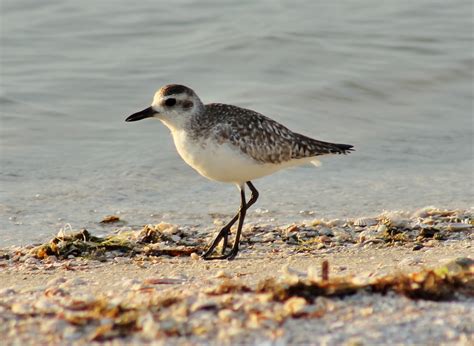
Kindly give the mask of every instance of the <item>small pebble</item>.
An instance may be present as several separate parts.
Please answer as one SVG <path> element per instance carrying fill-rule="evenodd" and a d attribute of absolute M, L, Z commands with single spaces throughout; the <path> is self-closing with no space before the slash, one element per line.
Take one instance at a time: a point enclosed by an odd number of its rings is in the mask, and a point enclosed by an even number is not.
<path fill-rule="evenodd" d="M 40 260 L 37 259 L 33 257 L 31 257 L 27 258 L 24 262 L 26 264 L 32 264 L 37 265 L 41 264 Z"/>
<path fill-rule="evenodd" d="M 0 289 L 0 297 L 12 295 L 17 293 L 16 292 L 15 289 L 11 288 L 2 288 L 4 289 Z"/>
<path fill-rule="evenodd" d="M 52 279 L 47 282 L 46 285 L 48 287 L 54 287 L 58 286 L 63 283 L 67 281 L 64 277 L 59 277 Z"/>
<path fill-rule="evenodd" d="M 329 228 L 324 226 L 320 227 L 317 228 L 317 229 L 319 233 L 320 234 L 324 236 L 330 237 L 334 236 L 334 235 L 333 231 Z"/>
<path fill-rule="evenodd" d="M 222 270 L 216 273 L 215 278 L 230 278 L 230 276 L 226 271 Z"/>
<path fill-rule="evenodd" d="M 181 239 L 181 237 L 175 234 L 174 234 L 170 236 L 170 239 L 175 242 L 179 242 Z"/>
<path fill-rule="evenodd" d="M 114 262 L 121 264 L 128 264 L 132 262 L 132 259 L 128 257 L 116 257 L 112 260 L 114 260 Z"/>

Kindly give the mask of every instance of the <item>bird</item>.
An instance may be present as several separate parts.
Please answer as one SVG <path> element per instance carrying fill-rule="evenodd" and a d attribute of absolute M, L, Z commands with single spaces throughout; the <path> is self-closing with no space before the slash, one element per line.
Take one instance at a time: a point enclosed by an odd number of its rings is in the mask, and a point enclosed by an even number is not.
<path fill-rule="evenodd" d="M 204 104 L 195 92 L 189 87 L 178 84 L 170 84 L 162 87 L 155 93 L 150 106 L 127 117 L 125 122 L 132 122 L 148 118 L 158 119 L 170 130 L 177 152 L 186 163 L 203 176 L 213 181 L 235 184 L 240 191 L 241 204 L 237 213 L 217 234 L 201 257 L 206 260 L 233 259 L 237 256 L 242 229 L 247 210 L 258 200 L 259 193 L 251 181 L 289 167 L 310 163 L 316 164 L 318 156 L 332 154 L 347 154 L 354 150 L 352 145 L 331 143 L 317 140 L 292 131 L 278 122 L 255 111 L 228 104 L 218 103 Z M 232 226 L 238 222 L 233 244 L 228 244 Z M 246 200 L 246 186 L 251 191 L 250 199 Z M 215 250 L 222 241 L 221 251 Z"/>

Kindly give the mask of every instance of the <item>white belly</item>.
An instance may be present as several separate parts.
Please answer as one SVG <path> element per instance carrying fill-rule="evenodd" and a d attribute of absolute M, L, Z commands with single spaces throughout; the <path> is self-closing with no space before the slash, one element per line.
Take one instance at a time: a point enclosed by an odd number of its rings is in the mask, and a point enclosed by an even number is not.
<path fill-rule="evenodd" d="M 212 180 L 224 182 L 235 183 L 241 185 L 248 181 L 268 175 L 288 166 L 292 166 L 299 163 L 273 164 L 264 164 L 256 161 L 242 153 L 239 149 L 234 147 L 230 144 L 219 144 L 212 140 L 207 140 L 199 143 L 187 137 L 185 131 L 173 131 L 172 133 L 175 145 L 178 152 L 185 162 L 205 177 Z"/>

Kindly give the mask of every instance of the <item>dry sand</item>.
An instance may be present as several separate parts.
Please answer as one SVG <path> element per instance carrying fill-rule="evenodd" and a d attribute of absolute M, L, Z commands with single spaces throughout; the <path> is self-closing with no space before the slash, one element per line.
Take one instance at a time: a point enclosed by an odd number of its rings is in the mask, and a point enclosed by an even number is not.
<path fill-rule="evenodd" d="M 330 242 L 335 236 L 317 242 L 307 241 L 293 244 L 290 236 L 280 243 L 278 235 L 296 232 L 310 232 L 308 225 L 276 232 L 276 236 L 267 241 L 258 242 L 259 233 L 253 234 L 254 242 L 245 245 L 235 261 L 204 261 L 197 257 L 145 256 L 107 252 L 97 260 L 79 257 L 63 259 L 51 255 L 39 260 L 30 249 L 9 249 L 4 251 L 0 263 L 0 331 L 4 345 L 73 344 L 81 345 L 94 343 L 117 344 L 327 344 L 473 344 L 474 318 L 473 266 L 468 261 L 472 257 L 474 236 L 471 227 L 461 227 L 439 239 L 421 239 L 405 241 L 380 242 L 360 233 L 371 230 L 369 226 L 357 226 L 348 222 L 357 239 Z M 307 278 L 314 281 L 320 280 L 322 261 L 329 261 L 331 277 L 351 277 L 353 282 L 368 282 L 395 274 L 403 274 L 441 267 L 453 262 L 462 257 L 470 277 L 469 285 L 441 301 L 413 299 L 391 291 L 384 295 L 363 291 L 342 297 L 316 296 L 311 300 L 301 298 L 296 294 L 281 300 L 257 289 L 265 279 L 274 278 L 288 285 Z M 330 223 L 316 223 L 317 237 L 326 237 Z M 446 225 L 446 216 L 439 216 L 439 225 Z M 462 211 L 468 216 L 472 222 L 472 211 Z M 334 222 L 336 228 L 343 229 L 342 223 Z M 436 215 L 422 216 L 436 219 Z M 370 227 L 380 227 L 380 222 Z M 316 236 L 311 232 L 310 240 Z"/>

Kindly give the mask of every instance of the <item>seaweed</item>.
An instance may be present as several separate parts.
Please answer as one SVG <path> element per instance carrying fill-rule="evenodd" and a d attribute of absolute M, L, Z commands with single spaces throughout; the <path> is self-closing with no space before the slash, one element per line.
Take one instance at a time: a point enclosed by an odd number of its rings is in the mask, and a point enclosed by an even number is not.
<path fill-rule="evenodd" d="M 375 279 L 362 283 L 352 277 L 329 279 L 328 264 L 323 261 L 323 281 L 317 281 L 306 279 L 299 279 L 295 283 L 279 282 L 274 279 L 268 279 L 260 283 L 257 287 L 257 293 L 270 293 L 275 301 L 284 301 L 292 297 L 301 297 L 312 303 L 317 296 L 336 297 L 343 297 L 361 292 L 376 293 L 384 295 L 391 292 L 403 295 L 411 299 L 418 299 L 438 301 L 456 300 L 458 295 L 474 297 L 474 260 L 461 258 L 442 267 L 434 269 L 426 269 L 415 273 L 391 275 Z"/>
<path fill-rule="evenodd" d="M 79 257 L 87 257 L 97 259 L 101 259 L 106 252 L 115 251 L 125 255 L 134 256 L 139 253 L 151 256 L 189 256 L 194 252 L 200 252 L 201 249 L 189 247 L 187 248 L 166 248 L 145 246 L 141 237 L 136 240 L 129 234 L 116 234 L 103 237 L 93 236 L 85 229 L 78 232 L 69 234 L 61 232 L 55 237 L 47 243 L 35 247 L 31 251 L 37 258 L 42 259 L 53 255 L 61 259 L 65 259 L 70 256 Z M 154 236 L 147 240 L 146 244 L 154 243 L 164 238 L 159 236 L 159 232 L 153 231 Z M 146 233 L 150 234 L 150 227 L 146 225 L 140 234 Z"/>

